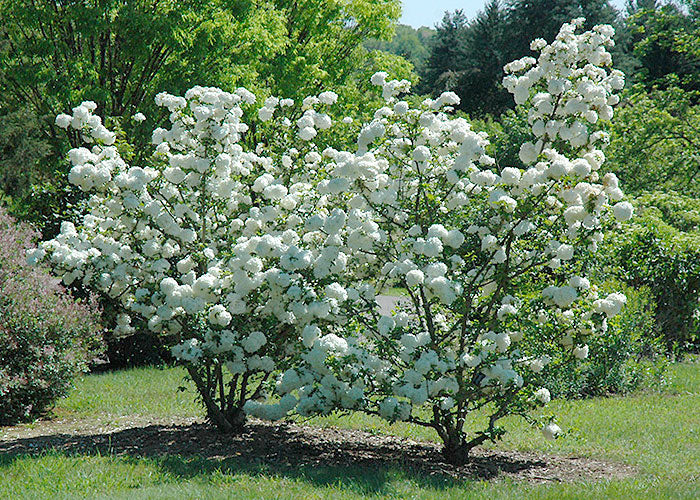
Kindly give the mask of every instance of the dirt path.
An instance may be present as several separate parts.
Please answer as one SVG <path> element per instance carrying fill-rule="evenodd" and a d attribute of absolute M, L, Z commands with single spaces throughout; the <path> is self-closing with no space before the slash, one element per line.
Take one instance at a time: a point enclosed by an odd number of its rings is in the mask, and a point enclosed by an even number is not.
<path fill-rule="evenodd" d="M 390 316 L 392 312 L 395 308 L 400 302 L 410 303 L 408 298 L 404 297 L 397 296 L 377 295 L 375 300 L 379 304 L 380 314 Z"/>

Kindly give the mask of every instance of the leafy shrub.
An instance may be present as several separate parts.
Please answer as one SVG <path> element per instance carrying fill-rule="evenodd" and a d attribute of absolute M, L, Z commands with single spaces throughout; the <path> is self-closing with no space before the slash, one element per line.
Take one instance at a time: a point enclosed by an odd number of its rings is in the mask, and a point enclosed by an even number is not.
<path fill-rule="evenodd" d="M 635 201 L 637 216 L 625 229 L 612 237 L 606 251 L 608 268 L 606 272 L 633 287 L 648 287 L 655 304 L 655 335 L 662 335 L 668 348 L 677 351 L 697 349 L 700 333 L 699 308 L 700 279 L 700 201 L 673 192 L 667 193 L 654 192 L 639 196 Z"/>
<path fill-rule="evenodd" d="M 700 96 L 699 92 L 688 92 L 675 86 L 662 90 L 647 91 L 642 87 L 636 86 L 626 95 L 617 118 L 611 127 L 611 142 L 607 153 L 610 171 L 617 173 L 628 194 L 637 195 L 651 188 L 661 191 L 675 190 L 693 196 L 700 196 L 700 180 L 698 162 L 700 158 L 700 144 L 697 139 L 700 125 L 700 106 L 696 104 Z"/>
<path fill-rule="evenodd" d="M 663 340 L 658 337 L 655 326 L 655 306 L 652 294 L 646 287 L 638 290 L 617 282 L 607 284 L 601 288 L 621 291 L 627 296 L 627 302 L 620 315 L 610 319 L 607 332 L 603 335 L 592 336 L 589 341 L 590 356 L 584 363 L 573 363 L 565 369 L 561 369 L 548 373 L 546 386 L 550 388 L 553 397 L 570 398 L 599 396 L 609 394 L 625 394 L 640 388 L 654 388 L 663 383 L 667 364 L 666 359 L 662 355 L 664 351 Z"/>
<path fill-rule="evenodd" d="M 74 375 L 87 367 L 87 361 L 98 352 L 100 343 L 99 311 L 94 304 L 75 301 L 45 269 L 28 267 L 24 261 L 24 255 L 37 236 L 28 226 L 17 223 L 0 209 L 0 424 L 8 424 L 33 418 L 40 415 L 68 390 Z"/>

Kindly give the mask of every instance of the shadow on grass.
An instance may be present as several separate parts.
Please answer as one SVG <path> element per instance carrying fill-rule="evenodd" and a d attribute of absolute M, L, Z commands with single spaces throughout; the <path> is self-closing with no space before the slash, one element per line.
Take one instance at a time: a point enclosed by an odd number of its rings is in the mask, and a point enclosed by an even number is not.
<path fill-rule="evenodd" d="M 475 457 L 466 465 L 457 468 L 443 462 L 437 445 L 415 442 L 390 436 L 372 435 L 359 431 L 329 428 L 318 428 L 286 424 L 276 425 L 252 422 L 240 435 L 221 434 L 207 424 L 173 425 L 152 425 L 99 434 L 61 434 L 0 441 L 0 468 L 6 467 L 19 457 L 38 456 L 48 453 L 70 456 L 108 456 L 129 462 L 137 462 L 145 458 L 154 462 L 165 472 L 184 479 L 206 477 L 212 474 L 278 476 L 300 479 L 316 486 L 334 486 L 365 494 L 384 492 L 385 485 L 397 477 L 408 479 L 423 487 L 441 489 L 471 481 L 492 479 L 503 473 L 510 475 L 533 475 L 549 465 L 534 457 L 493 453 Z"/>

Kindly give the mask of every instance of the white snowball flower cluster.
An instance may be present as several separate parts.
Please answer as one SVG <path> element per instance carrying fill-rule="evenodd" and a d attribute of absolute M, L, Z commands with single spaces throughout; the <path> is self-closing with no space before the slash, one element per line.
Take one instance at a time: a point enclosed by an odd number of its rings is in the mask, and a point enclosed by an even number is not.
<path fill-rule="evenodd" d="M 82 136 L 85 141 L 89 143 L 96 142 L 108 146 L 114 144 L 116 137 L 114 133 L 109 131 L 102 123 L 101 118 L 93 113 L 98 106 L 92 101 L 85 101 L 79 106 L 72 109 L 73 115 L 61 114 L 56 117 L 55 123 L 58 127 L 66 129 L 70 127 L 83 132 Z"/>

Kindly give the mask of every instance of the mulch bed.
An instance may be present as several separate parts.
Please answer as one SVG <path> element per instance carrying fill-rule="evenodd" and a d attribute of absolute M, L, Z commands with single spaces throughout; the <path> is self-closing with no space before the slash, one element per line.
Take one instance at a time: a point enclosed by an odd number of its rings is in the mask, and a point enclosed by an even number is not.
<path fill-rule="evenodd" d="M 550 455 L 528 452 L 476 449 L 469 464 L 455 467 L 443 461 L 438 444 L 352 430 L 306 426 L 290 423 L 274 424 L 253 420 L 246 427 L 243 433 L 236 435 L 223 435 L 211 426 L 196 419 L 154 422 L 140 418 L 128 419 L 122 418 L 107 424 L 94 421 L 91 427 L 87 421 L 44 422 L 31 426 L 0 429 L 0 455 L 38 454 L 51 450 L 69 454 L 94 454 L 160 458 L 176 456 L 206 460 L 232 470 L 257 467 L 274 468 L 281 472 L 291 469 L 329 467 L 383 470 L 394 468 L 415 476 L 441 477 L 457 480 L 498 480 L 506 478 L 533 483 L 595 481 L 627 478 L 638 472 L 628 465 L 585 458 Z"/>

